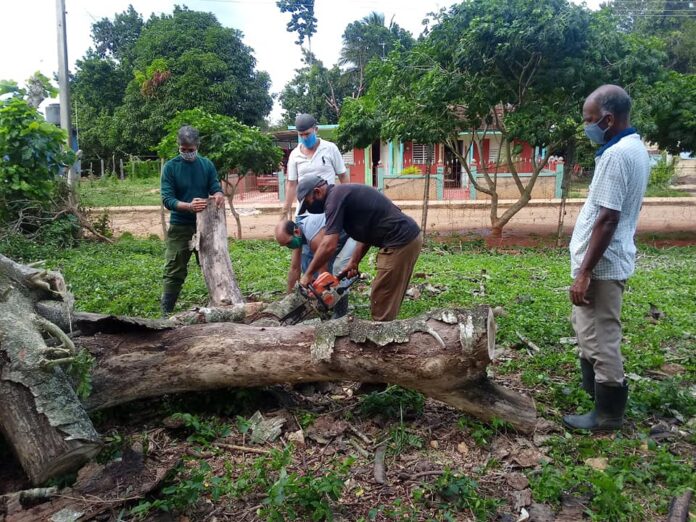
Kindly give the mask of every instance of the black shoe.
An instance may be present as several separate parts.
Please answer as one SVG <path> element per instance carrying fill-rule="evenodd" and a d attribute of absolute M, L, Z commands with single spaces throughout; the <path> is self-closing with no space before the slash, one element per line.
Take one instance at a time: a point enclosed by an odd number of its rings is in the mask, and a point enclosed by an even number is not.
<path fill-rule="evenodd" d="M 595 395 L 595 374 L 593 366 L 591 362 L 584 358 L 580 357 L 580 363 L 582 378 L 582 386 L 583 390 L 587 392 L 594 401 Z"/>
<path fill-rule="evenodd" d="M 179 292 L 164 292 L 161 297 L 161 303 L 160 301 L 161 311 L 162 315 L 166 317 L 172 313 L 178 298 Z"/>
<path fill-rule="evenodd" d="M 609 386 L 599 383 L 595 383 L 595 409 L 584 415 L 570 415 L 563 417 L 563 422 L 565 426 L 571 429 L 582 430 L 587 430 L 595 432 L 606 431 L 612 431 L 621 429 L 623 424 L 623 418 L 626 406 L 628 394 L 628 387 L 624 382 L 624 386 Z"/>

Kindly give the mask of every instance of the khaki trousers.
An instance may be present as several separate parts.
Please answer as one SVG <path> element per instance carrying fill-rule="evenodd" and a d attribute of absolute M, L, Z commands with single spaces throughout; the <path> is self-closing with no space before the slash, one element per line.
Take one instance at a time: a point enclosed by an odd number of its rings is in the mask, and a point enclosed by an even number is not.
<path fill-rule="evenodd" d="M 598 280 L 592 279 L 586 296 L 590 304 L 582 307 L 573 306 L 572 313 L 572 323 L 577 336 L 581 357 L 587 360 L 593 365 L 595 373 L 595 382 L 607 385 L 622 385 L 624 381 L 624 371 L 621 351 L 622 327 L 620 319 L 623 293 L 625 281 L 609 280 Z"/>
<path fill-rule="evenodd" d="M 421 250 L 423 242 L 423 236 L 421 232 L 416 238 L 404 246 L 395 248 L 380 248 L 377 257 L 377 273 L 371 287 L 371 316 L 374 321 L 389 321 L 395 319 L 398 313 L 409 284 L 413 269 Z"/>

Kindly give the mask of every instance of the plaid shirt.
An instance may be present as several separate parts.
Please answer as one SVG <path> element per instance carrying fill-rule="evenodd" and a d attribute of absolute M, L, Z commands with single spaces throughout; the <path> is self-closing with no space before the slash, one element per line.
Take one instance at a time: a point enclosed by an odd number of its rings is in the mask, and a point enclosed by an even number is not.
<path fill-rule="evenodd" d="M 636 249 L 634 241 L 634 236 L 644 193 L 647 185 L 650 171 L 648 153 L 638 134 L 634 133 L 624 137 L 614 145 L 605 150 L 596 160 L 595 172 L 586 201 L 577 219 L 570 244 L 571 266 L 571 275 L 575 279 L 588 248 L 592 230 L 601 207 L 613 210 L 620 211 L 619 223 L 612 239 L 603 256 L 592 271 L 592 278 L 603 280 L 626 280 L 634 271 Z"/>

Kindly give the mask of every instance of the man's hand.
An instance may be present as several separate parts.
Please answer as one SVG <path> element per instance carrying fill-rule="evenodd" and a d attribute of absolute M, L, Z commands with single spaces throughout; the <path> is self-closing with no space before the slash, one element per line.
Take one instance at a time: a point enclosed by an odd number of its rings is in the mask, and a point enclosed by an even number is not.
<path fill-rule="evenodd" d="M 194 198 L 190 204 L 191 206 L 191 211 L 195 213 L 198 213 L 206 209 L 208 203 L 208 199 L 206 198 Z"/>
<path fill-rule="evenodd" d="M 311 283 L 313 279 L 311 275 L 312 274 L 306 273 L 300 278 L 299 283 L 301 287 L 307 288 L 310 283 Z"/>
<path fill-rule="evenodd" d="M 584 306 L 590 304 L 590 301 L 586 299 L 586 294 L 591 281 L 591 274 L 587 272 L 579 272 L 569 290 L 571 302 L 577 306 Z"/>
<path fill-rule="evenodd" d="M 224 208 L 225 204 L 225 198 L 223 194 L 219 192 L 215 194 L 212 197 L 214 200 L 217 208 Z"/>
<path fill-rule="evenodd" d="M 339 275 L 339 279 L 346 277 L 351 278 L 355 277 L 359 275 L 359 268 L 358 263 L 356 263 L 351 259 L 347 264 L 344 269 Z"/>

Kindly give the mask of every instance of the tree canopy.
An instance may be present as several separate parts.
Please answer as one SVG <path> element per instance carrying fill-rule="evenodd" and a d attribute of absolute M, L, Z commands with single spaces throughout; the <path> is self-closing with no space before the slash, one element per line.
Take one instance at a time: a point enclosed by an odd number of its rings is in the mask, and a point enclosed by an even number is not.
<path fill-rule="evenodd" d="M 603 82 L 620 83 L 628 88 L 650 82 L 658 75 L 664 55 L 652 40 L 608 30 L 615 21 L 608 12 L 594 13 L 564 0 L 543 0 L 532 3 L 522 0 L 494 0 L 479 2 L 470 0 L 435 15 L 434 24 L 426 35 L 408 52 L 392 52 L 384 62 L 373 62 L 368 71 L 370 86 L 365 97 L 345 104 L 339 124 L 338 141 L 343 147 L 364 146 L 378 138 L 425 143 L 444 143 L 461 162 L 476 189 L 490 196 L 493 204 L 492 223 L 494 229 L 502 228 L 512 216 L 529 201 L 531 190 L 549 155 L 557 153 L 573 140 L 581 123 L 581 108 L 584 97 Z M 467 150 L 462 150 L 462 143 L 481 149 L 482 138 L 491 130 L 501 134 L 502 157 L 519 190 L 520 200 L 501 215 L 497 214 L 497 171 L 488 173 L 485 161 L 478 166 L 484 178 L 473 176 Z M 517 175 L 514 159 L 521 141 L 547 150 L 546 157 L 534 165 L 534 173 L 526 183 Z"/>
<path fill-rule="evenodd" d="M 281 150 L 273 144 L 271 137 L 255 128 L 243 124 L 232 117 L 207 113 L 200 109 L 191 109 L 179 113 L 169 121 L 166 127 L 167 133 L 157 147 L 160 157 L 169 158 L 177 155 L 177 131 L 184 125 L 191 125 L 199 131 L 201 136 L 200 153 L 209 158 L 222 176 L 231 169 L 238 169 L 241 176 L 250 171 L 258 173 L 274 171 L 282 156 Z"/>
<path fill-rule="evenodd" d="M 272 107 L 272 100 L 269 94 L 270 79 L 267 73 L 257 71 L 253 50 L 243 43 L 241 33 L 237 30 L 223 27 L 212 14 L 176 7 L 172 14 L 153 15 L 146 23 L 131 7 L 127 11 L 116 16 L 113 22 L 104 18 L 93 26 L 94 49 L 77 62 L 77 70 L 71 84 L 77 107 L 81 144 L 86 152 L 100 154 L 116 150 L 133 154 L 146 153 L 154 149 L 164 135 L 166 125 L 177 112 L 197 108 L 211 113 L 232 116 L 245 124 L 256 125 L 261 123 Z"/>
<path fill-rule="evenodd" d="M 296 113 L 305 112 L 313 114 L 321 123 L 334 124 L 338 122 L 344 102 L 360 97 L 367 91 L 368 83 L 366 69 L 371 60 L 382 60 L 394 49 L 408 50 L 413 46 L 414 40 L 411 34 L 392 21 L 386 26 L 383 14 L 374 12 L 369 15 L 348 25 L 343 33 L 341 55 L 338 63 L 328 67 L 307 50 L 303 51 L 304 66 L 296 70 L 293 79 L 286 84 L 279 97 L 280 102 L 284 112 L 283 116 L 285 123 L 293 123 Z"/>

